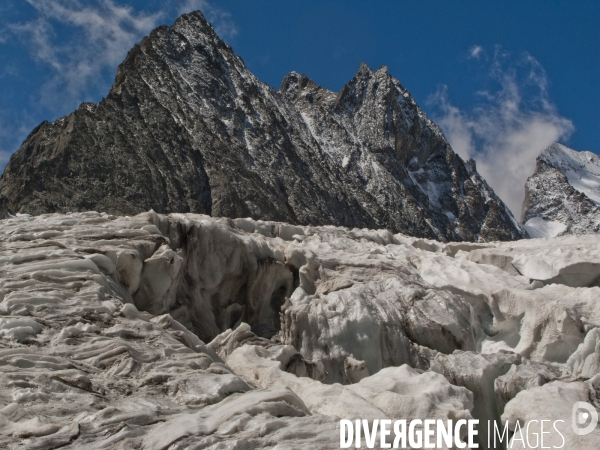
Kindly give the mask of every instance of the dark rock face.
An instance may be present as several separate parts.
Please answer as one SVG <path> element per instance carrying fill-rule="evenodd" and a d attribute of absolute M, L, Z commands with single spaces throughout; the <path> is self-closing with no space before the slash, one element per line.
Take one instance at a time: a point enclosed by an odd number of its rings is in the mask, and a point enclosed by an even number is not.
<path fill-rule="evenodd" d="M 34 214 L 89 210 L 97 210 L 115 214 L 133 214 L 151 209 L 160 212 L 191 212 L 230 217 L 248 217 L 302 224 L 329 224 L 353 227 L 386 228 L 396 232 L 441 240 L 512 240 L 526 236 L 503 203 L 476 171 L 474 164 L 466 164 L 454 153 L 440 131 L 419 108 L 410 95 L 383 67 L 374 72 L 363 64 L 354 78 L 337 94 L 321 87 L 294 72 L 285 77 L 279 92 L 257 80 L 230 47 L 221 41 L 199 11 L 180 17 L 172 27 L 160 26 L 131 51 L 117 72 L 115 83 L 106 99 L 96 105 L 87 103 L 67 117 L 37 127 L 13 156 L 0 180 L 0 201 L 8 211 Z"/>
<path fill-rule="evenodd" d="M 597 156 L 589 152 L 578 152 L 555 142 L 538 156 L 534 174 L 528 178 L 525 187 L 525 196 L 522 212 L 522 221 L 528 228 L 532 224 L 536 228 L 536 221 L 542 220 L 547 223 L 554 224 L 555 232 L 551 234 L 538 231 L 540 237 L 553 237 L 553 235 L 582 234 L 594 234 L 600 232 L 600 206 L 598 202 L 598 184 L 600 169 L 600 161 Z"/>

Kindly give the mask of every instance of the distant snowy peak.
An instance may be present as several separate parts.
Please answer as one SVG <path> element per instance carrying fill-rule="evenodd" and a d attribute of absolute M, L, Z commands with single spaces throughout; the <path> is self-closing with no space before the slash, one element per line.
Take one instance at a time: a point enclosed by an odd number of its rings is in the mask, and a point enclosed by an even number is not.
<path fill-rule="evenodd" d="M 600 157 L 588 151 L 578 152 L 556 142 L 543 151 L 537 159 L 536 171 L 527 181 L 525 188 L 525 197 L 523 208 L 522 221 L 531 238 L 553 237 L 568 234 L 590 234 L 600 232 Z"/>
<path fill-rule="evenodd" d="M 580 192 L 584 194 L 597 205 L 600 205 L 600 157 L 592 152 L 586 151 L 579 152 L 569 148 L 561 144 L 555 143 L 541 153 L 539 159 L 549 166 L 561 171 L 567 178 L 570 185 Z"/>

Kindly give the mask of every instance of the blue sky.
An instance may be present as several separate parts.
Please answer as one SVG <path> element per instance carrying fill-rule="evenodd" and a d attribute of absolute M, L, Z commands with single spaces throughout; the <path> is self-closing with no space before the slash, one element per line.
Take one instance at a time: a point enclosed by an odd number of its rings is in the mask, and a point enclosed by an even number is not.
<path fill-rule="evenodd" d="M 42 120 L 53 120 L 70 112 L 84 101 L 98 102 L 108 91 L 118 66 L 131 46 L 158 24 L 171 24 L 180 13 L 201 8 L 221 35 L 262 81 L 277 87 L 285 74 L 295 69 L 332 90 L 338 90 L 355 74 L 362 60 L 375 69 L 383 64 L 413 95 L 418 103 L 441 127 L 460 156 L 476 158 L 479 170 L 514 211 L 518 206 L 524 180 L 532 171 L 536 154 L 555 139 L 577 150 L 600 151 L 600 1 L 426 1 L 319 1 L 177 0 L 168 2 L 153 0 L 3 0 L 0 4 L 0 169 L 26 136 Z"/>

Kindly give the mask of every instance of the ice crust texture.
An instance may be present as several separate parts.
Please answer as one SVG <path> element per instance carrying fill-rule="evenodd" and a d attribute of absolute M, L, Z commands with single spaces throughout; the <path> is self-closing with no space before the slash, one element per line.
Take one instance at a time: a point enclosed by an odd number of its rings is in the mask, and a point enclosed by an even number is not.
<path fill-rule="evenodd" d="M 153 209 L 160 213 L 202 213 L 217 217 L 250 217 L 298 224 L 380 228 L 443 241 L 513 240 L 526 236 L 507 208 L 476 171 L 474 162 L 465 163 L 451 148 L 437 126 L 428 119 L 405 88 L 383 68 L 373 71 L 363 64 L 354 78 L 336 94 L 293 72 L 284 78 L 279 92 L 258 80 L 228 45 L 221 41 L 199 11 L 180 17 L 172 27 L 160 26 L 133 48 L 119 68 L 111 91 L 99 104 L 84 103 L 71 114 L 52 123 L 45 122 L 36 128 L 13 156 L 0 180 L 0 210 L 33 214 L 93 210 L 116 214 L 135 214 Z"/>
<path fill-rule="evenodd" d="M 578 152 L 556 142 L 542 152 L 537 159 L 536 172 L 526 181 L 522 218 L 524 226 L 531 237 L 551 237 L 569 234 L 587 234 L 600 233 L 600 157 L 588 151 Z"/>
<path fill-rule="evenodd" d="M 220 218 L 194 214 L 160 215 L 150 211 L 130 218 L 89 212 L 22 216 L 0 221 L 0 447 L 34 449 L 67 448 L 220 449 L 339 449 L 339 419 L 464 419 L 495 420 L 515 428 L 517 421 L 546 419 L 565 420 L 561 430 L 570 448 L 597 450 L 600 428 L 586 436 L 576 436 L 570 429 L 571 406 L 577 401 L 587 401 L 600 411 L 600 236 L 593 235 L 524 240 L 507 243 L 444 243 L 378 230 L 299 226 L 278 222 Z"/>

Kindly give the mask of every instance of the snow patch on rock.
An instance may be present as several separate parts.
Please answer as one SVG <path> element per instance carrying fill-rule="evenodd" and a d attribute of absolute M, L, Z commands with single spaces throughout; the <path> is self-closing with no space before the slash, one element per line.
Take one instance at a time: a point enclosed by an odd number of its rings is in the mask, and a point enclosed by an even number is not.
<path fill-rule="evenodd" d="M 525 228 L 531 238 L 553 238 L 566 231 L 567 227 L 565 224 L 559 222 L 546 220 L 540 217 L 535 217 L 528 220 L 524 225 Z"/>

